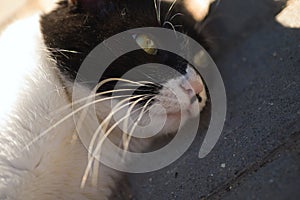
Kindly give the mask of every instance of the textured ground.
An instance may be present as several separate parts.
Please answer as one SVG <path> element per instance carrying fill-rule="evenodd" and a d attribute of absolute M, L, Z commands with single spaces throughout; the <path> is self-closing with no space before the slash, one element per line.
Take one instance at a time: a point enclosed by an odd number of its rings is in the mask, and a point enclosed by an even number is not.
<path fill-rule="evenodd" d="M 198 159 L 197 155 L 206 129 L 209 116 L 209 108 L 204 112 L 202 124 L 198 136 L 188 151 L 177 161 L 168 167 L 153 173 L 129 175 L 133 198 L 138 200 L 195 199 L 287 199 L 292 200 L 300 199 L 300 75 L 300 29 L 293 29 L 284 27 L 275 21 L 275 17 L 283 8 L 286 2 L 267 0 L 223 0 L 214 11 L 212 21 L 208 24 L 215 30 L 212 39 L 216 40 L 218 51 L 213 56 L 222 74 L 226 87 L 228 99 L 228 113 L 224 130 L 221 137 L 213 151 L 205 159 Z"/>

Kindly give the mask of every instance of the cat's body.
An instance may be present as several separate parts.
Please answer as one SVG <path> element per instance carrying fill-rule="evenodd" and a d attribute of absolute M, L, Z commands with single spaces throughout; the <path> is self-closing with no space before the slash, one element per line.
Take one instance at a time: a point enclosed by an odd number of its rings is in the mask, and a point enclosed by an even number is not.
<path fill-rule="evenodd" d="M 2 35 L 0 39 L 0 48 L 1 62 L 10 65 L 0 68 L 1 88 L 8 88 L 8 95 L 1 97 L 1 107 L 0 140 L 0 199 L 82 199 L 108 199 L 120 176 L 117 171 L 101 165 L 97 177 L 98 181 L 96 185 L 87 180 L 82 188 L 83 177 L 88 163 L 88 152 L 81 140 L 86 140 L 78 136 L 75 122 L 72 117 L 66 119 L 60 124 L 55 123 L 74 111 L 71 106 L 72 100 L 72 73 L 76 73 L 79 66 L 83 59 L 102 39 L 95 40 L 90 46 L 80 46 L 80 43 L 75 44 L 70 37 L 70 42 L 61 47 L 52 47 L 65 39 L 66 35 L 57 35 L 59 30 L 53 29 L 55 12 L 46 16 L 36 15 L 11 25 Z M 205 104 L 206 96 L 200 76 L 196 76 L 195 71 L 187 68 L 185 72 L 188 76 L 168 80 L 162 85 L 171 87 L 175 90 L 182 90 L 180 94 L 183 100 L 192 98 L 186 91 L 196 88 L 195 92 L 201 93 L 200 111 Z M 100 121 L 105 119 L 111 109 L 105 101 L 97 106 L 97 115 Z M 171 116 L 168 120 L 166 126 L 161 132 L 167 133 L 177 130 L 177 116 Z M 86 133 L 87 141 L 94 131 L 90 127 L 94 127 L 93 120 L 89 120 L 90 115 L 88 112 L 82 130 Z M 131 149 L 138 152 L 151 145 L 150 141 L 137 141 L 133 138 Z M 85 50 L 82 56 L 68 52 L 62 56 L 52 52 L 52 48 L 58 48 L 77 51 Z M 163 102 L 170 109 L 170 113 L 177 112 L 176 102 Z M 110 135 L 112 140 L 117 143 L 120 139 L 120 130 L 115 130 Z M 191 88 L 185 85 L 176 86 L 182 83 L 183 79 L 187 79 L 193 84 L 198 84 L 202 87 L 195 86 Z M 64 0 L 60 7 L 65 13 L 69 8 Z M 67 68 L 61 69 L 63 64 L 73 66 L 76 70 Z M 110 150 L 103 150 L 103 156 L 111 156 Z M 92 89 L 82 86 L 79 90 L 89 91 Z M 191 101 L 191 105 L 198 107 L 198 102 Z M 113 34 L 117 33 L 123 29 L 116 29 Z M 187 120 L 191 117 L 186 115 L 183 119 Z M 86 9 L 90 9 L 90 4 L 86 4 Z M 72 25 L 64 30 L 72 30 Z M 160 94 L 164 94 L 164 90 L 160 89 Z M 136 24 L 137 28 L 144 24 Z M 48 31 L 49 26 L 53 31 Z M 123 155 L 119 155 L 121 161 Z M 77 31 L 73 26 L 73 31 Z"/>

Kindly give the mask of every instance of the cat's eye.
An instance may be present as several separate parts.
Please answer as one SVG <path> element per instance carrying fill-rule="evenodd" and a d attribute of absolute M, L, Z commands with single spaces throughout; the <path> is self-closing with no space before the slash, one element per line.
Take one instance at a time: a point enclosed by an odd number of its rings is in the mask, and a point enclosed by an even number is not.
<path fill-rule="evenodd" d="M 150 39 L 149 36 L 148 36 L 144 34 L 140 34 L 138 35 L 134 35 L 134 38 L 139 46 L 147 53 L 151 55 L 156 55 L 158 50 L 157 49 L 157 48 L 153 40 Z"/>

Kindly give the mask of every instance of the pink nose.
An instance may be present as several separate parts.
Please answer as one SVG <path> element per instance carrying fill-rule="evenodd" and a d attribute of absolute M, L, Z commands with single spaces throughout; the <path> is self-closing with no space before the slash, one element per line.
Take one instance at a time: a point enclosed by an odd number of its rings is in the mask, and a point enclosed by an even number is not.
<path fill-rule="evenodd" d="M 186 81 L 181 85 L 183 89 L 191 98 L 198 94 L 202 92 L 204 88 L 202 83 L 198 80 L 188 80 L 190 81 Z"/>

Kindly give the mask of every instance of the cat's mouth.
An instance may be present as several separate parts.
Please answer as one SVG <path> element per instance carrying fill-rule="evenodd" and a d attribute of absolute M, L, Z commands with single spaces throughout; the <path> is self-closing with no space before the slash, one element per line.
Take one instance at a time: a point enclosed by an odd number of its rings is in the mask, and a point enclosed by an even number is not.
<path fill-rule="evenodd" d="M 184 109 L 177 111 L 172 111 L 167 113 L 167 117 L 170 119 L 190 118 L 192 118 L 197 117 L 202 109 L 201 105 L 198 103 L 202 101 L 194 101 Z"/>

